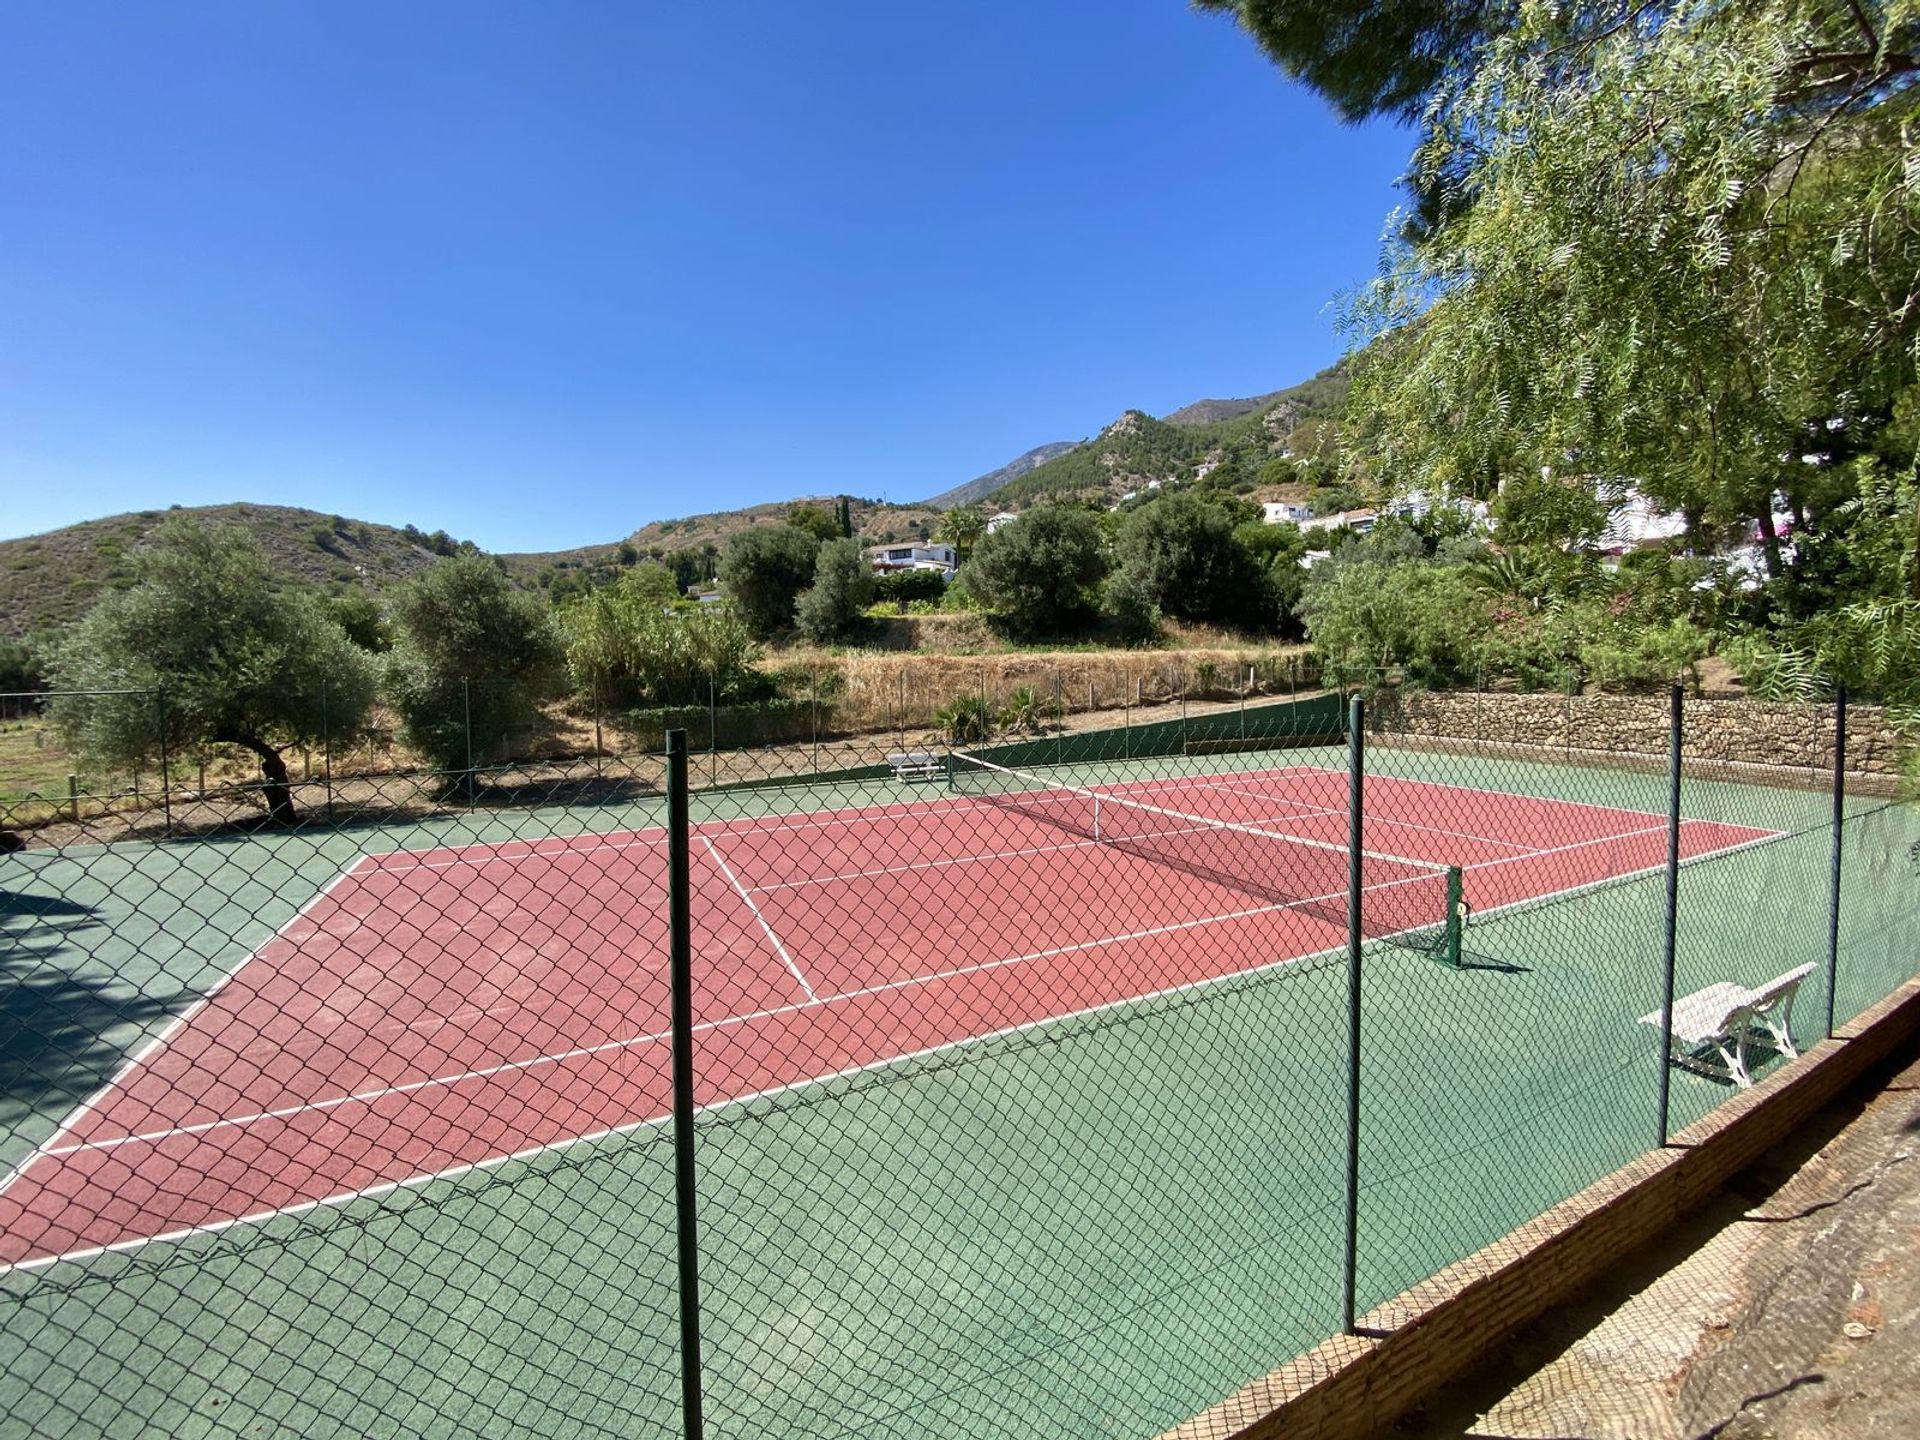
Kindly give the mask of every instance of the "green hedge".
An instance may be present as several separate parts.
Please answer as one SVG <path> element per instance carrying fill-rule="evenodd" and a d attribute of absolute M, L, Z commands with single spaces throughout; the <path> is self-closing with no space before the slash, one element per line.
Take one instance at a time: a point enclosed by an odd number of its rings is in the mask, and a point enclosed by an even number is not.
<path fill-rule="evenodd" d="M 664 749 L 667 730 L 684 727 L 691 749 L 738 749 L 811 740 L 814 734 L 814 706 L 809 698 L 787 698 L 709 708 L 705 705 L 635 709 L 625 713 L 624 726 L 635 738 L 638 748 L 652 753 Z"/>

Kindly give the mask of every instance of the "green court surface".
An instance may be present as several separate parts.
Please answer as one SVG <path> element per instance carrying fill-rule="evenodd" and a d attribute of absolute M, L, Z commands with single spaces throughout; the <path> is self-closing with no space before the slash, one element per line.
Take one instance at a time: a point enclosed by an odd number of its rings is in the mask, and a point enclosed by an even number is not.
<path fill-rule="evenodd" d="M 1334 953 L 706 1113 L 697 1124 L 707 1432 L 727 1436 L 1151 1436 L 1312 1345 L 1339 1328 L 1347 1065 L 1346 958 Z M 0 1435 L 674 1435 L 679 1429 L 672 1145 L 664 1126 L 180 1241 L 0 1275 Z M 1358 1300 L 1364 1310 L 1494 1239 L 1655 1144 L 1661 1037 L 1637 1019 L 1660 1003 L 1665 878 L 1656 872 L 1472 921 L 1463 970 L 1381 944 L 1364 955 Z M 476 812 L 410 825 L 75 850 L 5 859 L 7 975 L 40 977 L 76 1066 L 57 1078 L 10 1068 L 0 1127 L 0 1166 L 19 1162 L 138 1044 L 363 853 L 658 825 L 652 802 L 625 808 Z M 1688 779 L 1683 813 L 1780 832 L 1781 838 L 1682 867 L 1677 992 L 1727 978 L 1753 984 L 1807 961 L 1819 966 L 1795 1005 L 1795 1032 L 1806 1042 L 1824 1033 L 1831 797 L 1812 790 Z M 1912 807 L 1849 801 L 1836 1012 L 1842 1022 L 1912 976 L 1920 888 L 1908 853 L 1920 836 Z M 1368 773 L 1662 814 L 1664 775 L 1377 747 Z M 946 798 L 942 790 L 867 780 L 695 795 L 695 819 Z M 1345 761 L 1331 747 L 1059 767 L 1074 784 Z M 1721 1081 L 1671 1070 L 1676 1130 L 1731 1094 Z"/>

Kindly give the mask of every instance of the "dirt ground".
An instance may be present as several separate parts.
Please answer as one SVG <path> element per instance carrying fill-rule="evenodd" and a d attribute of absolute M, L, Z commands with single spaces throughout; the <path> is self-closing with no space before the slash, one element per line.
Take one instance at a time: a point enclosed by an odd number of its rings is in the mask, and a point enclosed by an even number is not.
<path fill-rule="evenodd" d="M 1753 1170 L 1661 1245 L 1639 1257 L 1581 1306 L 1567 1308 L 1511 1342 L 1489 1370 L 1402 1425 L 1396 1433 L 1422 1440 L 1468 1436 L 1485 1440 L 1854 1440 L 1920 1437 L 1920 1045 L 1914 1045 L 1897 1067 L 1822 1114 L 1798 1139 Z"/>

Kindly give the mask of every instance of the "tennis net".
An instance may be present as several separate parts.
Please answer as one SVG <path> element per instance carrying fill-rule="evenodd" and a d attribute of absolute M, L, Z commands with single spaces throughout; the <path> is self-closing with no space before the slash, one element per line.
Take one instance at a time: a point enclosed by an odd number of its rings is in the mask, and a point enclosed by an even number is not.
<path fill-rule="evenodd" d="M 1215 883 L 1346 926 L 1349 912 L 1349 851 L 1347 846 L 1181 811 L 1106 792 L 1068 784 L 955 751 L 950 757 L 949 780 L 955 792 Z M 1361 851 L 1361 931 L 1366 936 L 1429 954 L 1450 964 L 1459 964 L 1461 923 L 1465 915 L 1460 868 L 1375 852 Z"/>

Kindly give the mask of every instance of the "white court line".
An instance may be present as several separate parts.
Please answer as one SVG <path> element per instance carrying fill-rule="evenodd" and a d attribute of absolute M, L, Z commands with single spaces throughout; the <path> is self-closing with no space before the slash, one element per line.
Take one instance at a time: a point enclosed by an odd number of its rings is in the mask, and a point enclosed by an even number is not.
<path fill-rule="evenodd" d="M 1507 849 L 1540 853 L 1539 849 L 1511 840 L 1385 816 L 1368 814 L 1365 818 L 1368 825 L 1383 824 L 1442 835 L 1447 837 L 1500 846 Z M 1344 812 L 1337 808 L 1310 804 L 1304 801 L 1294 801 L 1262 791 L 1239 789 L 1233 786 L 1207 782 L 1200 788 L 1298 806 L 1314 815 L 1341 816 Z M 1307 818 L 1302 816 L 1276 818 Z"/>
<path fill-rule="evenodd" d="M 0 1275 L 131 1251 L 156 1243 L 177 1243 L 202 1235 L 213 1235 L 241 1225 L 259 1223 L 419 1187 L 659 1126 L 671 1118 L 663 1114 L 477 1161 L 335 1195 L 205 1224 L 0 1266 Z M 790 1082 L 696 1107 L 697 1116 L 715 1113 L 997 1040 L 1187 993 L 1194 993 L 1344 952 L 1333 948 L 1282 958 L 1251 967 L 1026 1022 Z M 1203 924 L 1241 916 L 1216 916 L 1187 924 Z M 747 1017 L 731 1017 L 729 1021 L 707 1022 L 696 1031 Z M 1241 914 L 1256 914 L 1286 907 L 1265 907 Z M 1087 942 L 1089 946 L 1113 941 Z"/>
<path fill-rule="evenodd" d="M 153 1243 L 177 1243 L 202 1235 L 213 1235 L 241 1225 L 260 1223 L 412 1189 L 657 1126 L 671 1117 L 664 1115 L 643 1118 L 593 1132 L 394 1181 L 197 1226 L 1 1265 L 0 1275 L 131 1251 Z M 1344 954 L 1344 947 L 1331 947 L 1103 1003 L 855 1065 L 825 1075 L 809 1077 L 697 1107 L 696 1114 L 710 1114 L 972 1046 L 1182 994 L 1199 992 L 1288 967 Z M 1291 908 L 1286 906 L 1265 906 L 1232 914 L 1204 918 L 1125 936 L 1109 937 L 1027 957 L 1014 957 L 952 972 L 957 975 L 1057 954 Z M 1661 872 L 1664 864 L 1616 876 L 1609 876 L 1561 891 L 1520 900 L 1482 912 L 1484 917 L 1567 898 L 1608 885 Z M 545 1057 L 473 1073 L 476 1077 L 670 1038 L 670 1032 L 660 1032 L 553 1057 Z M 699 1023 L 692 1028 L 697 1033 L 807 1009 L 803 1004 Z M 1683 867 L 1781 839 L 1784 832 L 1772 832 L 1740 844 L 1682 859 Z M 847 998 L 927 983 L 945 975 L 910 979 L 848 993 Z M 402 1088 L 416 1089 L 435 1084 L 455 1083 L 463 1077 L 449 1077 Z M 332 1108 L 358 1097 L 344 1097 L 305 1108 Z M 370 1098 L 399 1091 L 370 1092 Z M 222 1121 L 215 1124 L 235 1124 L 247 1121 Z"/>
<path fill-rule="evenodd" d="M 709 854 L 733 888 L 747 906 L 779 957 L 801 986 L 809 1001 L 817 1001 L 819 997 L 759 908 L 751 893 L 743 886 L 731 868 L 715 847 L 710 839 L 703 835 L 701 839 Z"/>
<path fill-rule="evenodd" d="M 137 1067 L 168 1041 L 219 994 L 249 962 L 276 939 L 280 938 L 359 867 L 367 857 L 362 854 L 329 880 L 267 937 L 219 975 L 214 984 L 129 1056 L 99 1088 L 65 1118 L 46 1140 L 19 1163 L 0 1185 L 0 1196 L 4 1196 L 30 1167 L 45 1155 L 68 1152 L 54 1148 Z"/>
<path fill-rule="evenodd" d="M 52 1153 L 65 1155 L 108 1150 L 135 1143 L 159 1143 L 171 1139 L 329 1110 L 350 1104 L 372 1104 L 390 1097 L 559 1064 L 671 1040 L 671 1031 L 662 1030 L 466 1071 L 238 1116 L 79 1144 Z M 844 1001 L 864 999 L 1031 962 L 1290 909 L 1290 904 L 1269 904 L 1117 934 L 834 993 L 826 997 L 774 1006 L 696 1023 L 691 1030 L 699 1034 L 825 1008 Z"/>
<path fill-rule="evenodd" d="M 1531 801 L 1553 805 L 1665 822 L 1666 816 L 1662 813 L 1581 800 L 1497 790 L 1491 788 L 1447 781 L 1425 780 L 1414 777 L 1368 772 L 1366 785 L 1370 788 L 1383 781 L 1417 788 L 1451 790 L 1490 796 L 1506 802 Z M 1340 776 L 1347 772 L 1323 767 L 1294 767 L 1305 769 L 1318 769 L 1321 774 Z M 1392 745 L 1384 747 L 1389 754 L 1400 753 L 1419 754 L 1427 752 L 1414 751 L 1398 752 Z M 1733 822 L 1712 821 L 1707 823 L 1733 824 L 1738 828 L 1749 828 Z M 1540 761 L 1528 763 L 1545 764 Z"/>

